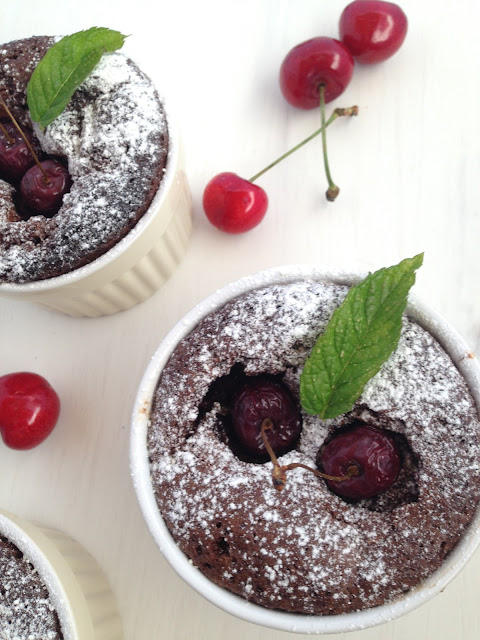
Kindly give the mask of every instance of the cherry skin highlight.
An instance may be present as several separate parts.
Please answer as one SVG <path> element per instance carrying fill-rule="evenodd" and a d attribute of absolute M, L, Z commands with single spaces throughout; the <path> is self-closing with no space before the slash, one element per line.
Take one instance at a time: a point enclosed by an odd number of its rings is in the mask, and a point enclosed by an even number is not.
<path fill-rule="evenodd" d="M 41 164 L 48 178 L 48 183 L 40 168 L 36 165 L 27 171 L 23 177 L 20 184 L 20 190 L 24 205 L 34 213 L 44 215 L 54 215 L 59 209 L 62 203 L 63 197 L 70 189 L 72 181 L 68 172 L 62 163 L 56 160 L 44 160 Z"/>
<path fill-rule="evenodd" d="M 223 231 L 234 234 L 249 231 L 259 224 L 265 215 L 268 205 L 268 199 L 264 189 L 230 172 L 224 172 L 212 178 L 205 188 L 203 196 L 203 206 L 207 217 L 214 226 Z"/>
<path fill-rule="evenodd" d="M 3 126 L 11 140 L 11 142 L 0 129 L 0 177 L 11 182 L 16 182 L 20 181 L 24 174 L 34 163 L 34 159 L 22 137 L 13 123 L 5 123 Z"/>
<path fill-rule="evenodd" d="M 408 25 L 407 17 L 401 8 L 396 4 L 379 0 L 356 0 L 345 8 L 340 18 L 339 27 L 340 37 L 342 41 L 351 52 L 357 62 L 368 64 L 381 62 L 392 56 L 401 46 L 406 36 Z"/>
<path fill-rule="evenodd" d="M 301 430 L 301 418 L 299 410 L 290 392 L 282 383 L 274 382 L 260 376 L 251 378 L 238 392 L 232 407 L 232 424 L 233 430 L 242 447 L 250 454 L 260 460 L 268 459 L 268 454 L 261 436 L 261 425 L 267 419 L 272 422 L 265 434 L 270 445 L 276 455 L 281 455 L 291 449 L 299 437 Z"/>
<path fill-rule="evenodd" d="M 60 409 L 60 402 L 58 396 L 47 380 L 38 374 L 27 372 L 18 372 L 5 375 L 0 377 L 0 430 L 4 443 L 10 448 L 22 450 L 33 448 L 46 439 L 53 429 L 58 420 Z"/>
<path fill-rule="evenodd" d="M 352 55 L 347 47 L 341 42 L 335 39 L 326 37 L 317 37 L 302 43 L 293 48 L 286 56 L 281 66 L 280 73 L 280 86 L 285 99 L 294 106 L 303 109 L 312 109 L 320 106 L 320 84 L 325 86 L 325 103 L 330 102 L 339 96 L 347 87 L 353 74 L 354 62 Z"/>
<path fill-rule="evenodd" d="M 326 481 L 329 488 L 340 497 L 357 500 L 373 497 L 387 490 L 394 482 L 400 470 L 400 459 L 397 447 L 392 437 L 382 430 L 362 423 L 360 423 L 336 436 L 322 450 L 317 461 L 322 470 L 327 474 L 334 476 L 343 476 L 348 475 L 350 467 L 357 468 L 357 475 L 341 482 Z"/>

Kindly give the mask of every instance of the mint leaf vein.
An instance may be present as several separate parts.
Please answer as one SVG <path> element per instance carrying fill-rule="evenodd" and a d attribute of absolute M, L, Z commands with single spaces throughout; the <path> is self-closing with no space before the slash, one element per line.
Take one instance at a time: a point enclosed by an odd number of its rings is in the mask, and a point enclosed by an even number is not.
<path fill-rule="evenodd" d="M 103 53 L 114 51 L 122 47 L 126 37 L 117 31 L 101 27 L 94 27 L 63 38 L 50 48 L 34 70 L 27 87 L 27 102 L 32 120 L 39 123 L 40 127 L 44 128 L 60 115 L 70 100 L 73 94 L 93 70 L 100 60 Z"/>
<path fill-rule="evenodd" d="M 370 275 L 357 285 L 351 288 L 342 304 L 335 311 L 324 333 L 318 340 L 305 364 L 300 381 L 300 397 L 303 408 L 310 414 L 317 414 L 322 418 L 332 418 L 351 410 L 369 380 L 375 375 L 397 347 L 402 325 L 402 315 L 406 307 L 408 293 L 415 280 L 415 272 L 423 263 L 423 253 L 393 266 L 382 269 Z"/>

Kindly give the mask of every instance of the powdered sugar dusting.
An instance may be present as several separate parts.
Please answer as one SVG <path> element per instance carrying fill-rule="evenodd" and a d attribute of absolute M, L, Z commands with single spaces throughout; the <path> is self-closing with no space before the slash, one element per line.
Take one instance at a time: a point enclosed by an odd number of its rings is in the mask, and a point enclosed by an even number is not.
<path fill-rule="evenodd" d="M 416 461 L 414 469 L 415 497 L 383 510 L 368 503 L 348 504 L 328 491 L 324 482 L 300 468 L 288 473 L 286 489 L 280 494 L 271 483 L 272 464 L 250 464 L 237 458 L 226 443 L 216 404 L 197 422 L 198 408 L 214 378 L 228 374 L 232 366 L 242 362 L 248 374 L 285 372 L 284 380 L 297 398 L 300 371 L 316 339 L 347 292 L 344 286 L 307 281 L 264 288 L 240 296 L 203 320 L 195 330 L 180 343 L 163 372 L 156 394 L 148 439 L 152 478 L 159 508 L 179 546 L 208 577 L 225 588 L 265 606 L 313 614 L 340 613 L 379 605 L 409 590 L 436 569 L 461 536 L 478 503 L 480 472 L 480 425 L 472 399 L 462 377 L 440 345 L 423 329 L 405 317 L 399 347 L 377 376 L 368 383 L 352 414 L 406 437 Z M 297 449 L 283 456 L 280 463 L 301 462 L 314 467 L 317 452 L 330 433 L 353 418 L 349 415 L 327 421 L 303 414 L 303 433 Z"/>
<path fill-rule="evenodd" d="M 0 639 L 5 640 L 60 640 L 64 637 L 61 631 L 58 617 L 47 589 L 30 560 L 10 541 L 0 535 Z"/>
<path fill-rule="evenodd" d="M 66 158 L 73 185 L 70 192 L 65 195 L 61 209 L 53 218 L 35 216 L 25 221 L 17 218 L 13 223 L 5 213 L 5 203 L 0 210 L 0 280 L 21 283 L 45 278 L 67 272 L 89 262 L 106 251 L 130 230 L 147 209 L 158 187 L 165 167 L 167 151 L 167 125 L 163 109 L 152 83 L 133 62 L 119 52 L 104 54 L 98 65 L 77 91 L 63 113 L 42 132 L 35 126 L 35 132 L 44 151 L 49 154 Z M 26 65 L 29 73 L 14 66 L 9 57 L 13 54 L 8 46 L 2 51 L 0 81 L 15 81 L 18 88 L 11 99 L 17 107 L 20 100 L 25 104 L 25 88 L 30 75 L 41 56 L 32 43 L 43 39 L 33 39 L 11 43 L 14 54 L 20 49 L 26 57 L 30 51 L 31 64 Z M 44 38 L 44 50 L 53 43 L 53 38 Z"/>

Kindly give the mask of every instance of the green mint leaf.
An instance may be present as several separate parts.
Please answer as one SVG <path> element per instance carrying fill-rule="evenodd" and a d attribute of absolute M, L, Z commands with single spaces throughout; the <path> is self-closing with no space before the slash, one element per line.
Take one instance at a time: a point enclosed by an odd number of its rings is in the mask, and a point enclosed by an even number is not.
<path fill-rule="evenodd" d="M 300 380 L 300 397 L 302 406 L 307 413 L 326 419 L 335 417 L 351 410 L 369 380 L 375 375 L 397 347 L 402 325 L 402 315 L 406 307 L 408 294 L 415 281 L 415 272 L 423 263 L 423 253 L 394 265 L 370 274 L 361 282 L 351 288 L 342 304 L 336 309 L 323 334 L 319 338 L 306 362 Z"/>
<path fill-rule="evenodd" d="M 64 109 L 78 87 L 82 84 L 98 63 L 103 53 L 114 51 L 122 47 L 126 37 L 117 31 L 101 27 L 94 27 L 65 37 L 51 47 L 36 67 L 27 86 L 27 102 L 31 117 L 34 122 L 38 122 L 42 129 L 52 122 Z"/>

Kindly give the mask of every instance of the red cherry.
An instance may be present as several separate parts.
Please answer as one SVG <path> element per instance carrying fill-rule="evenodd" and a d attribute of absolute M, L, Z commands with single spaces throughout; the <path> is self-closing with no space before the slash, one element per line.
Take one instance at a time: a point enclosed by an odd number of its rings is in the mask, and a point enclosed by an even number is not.
<path fill-rule="evenodd" d="M 321 451 L 318 460 L 320 466 L 325 473 L 334 476 L 348 476 L 350 467 L 357 468 L 357 475 L 341 482 L 327 481 L 329 488 L 339 496 L 356 500 L 372 497 L 385 491 L 393 484 L 398 475 L 400 468 L 400 460 L 396 445 L 392 437 L 378 428 L 363 424 L 358 424 L 334 437 Z"/>
<path fill-rule="evenodd" d="M 8 181 L 16 182 L 20 180 L 25 173 L 34 163 L 34 159 L 22 137 L 13 123 L 7 123 L 2 126 L 7 131 L 8 137 L 0 129 L 0 177 Z"/>
<path fill-rule="evenodd" d="M 264 189 L 244 179 L 233 173 L 226 172 L 216 175 L 206 186 L 203 196 L 203 207 L 210 222 L 219 229 L 231 233 L 242 233 L 250 230 L 259 224 L 265 215 L 268 205 L 268 199 Z"/>
<path fill-rule="evenodd" d="M 356 0 L 345 8 L 341 16 L 339 26 L 341 39 L 358 62 L 369 64 L 384 61 L 395 53 L 401 46 L 406 36 L 408 25 L 407 17 L 401 8 L 396 4 L 379 0 Z"/>
<path fill-rule="evenodd" d="M 17 372 L 0 377 L 0 432 L 5 443 L 9 448 L 23 450 L 32 448 L 39 444 L 51 433 L 58 419 L 60 408 L 60 401 L 55 391 L 43 377 L 34 373 L 24 372 Z"/>
<path fill-rule="evenodd" d="M 296 46 L 286 56 L 281 66 L 280 73 L 280 86 L 283 94 L 287 101 L 294 106 L 304 109 L 312 109 L 320 106 L 319 86 L 323 84 L 325 88 L 325 103 L 332 101 L 345 90 L 351 79 L 354 67 L 354 61 L 350 52 L 344 44 L 335 39 L 326 37 L 317 37 Z"/>
<path fill-rule="evenodd" d="M 295 401 L 288 389 L 281 383 L 268 380 L 262 377 L 253 377 L 245 383 L 238 393 L 234 401 L 231 414 L 233 430 L 243 448 L 250 454 L 260 460 L 268 458 L 268 454 L 261 435 L 261 427 L 264 420 L 269 419 L 272 423 L 266 432 L 267 439 L 276 455 L 281 455 L 287 452 L 297 441 L 301 431 L 301 419 L 299 410 Z"/>
<path fill-rule="evenodd" d="M 48 183 L 40 168 L 36 165 L 27 171 L 23 177 L 20 184 L 20 189 L 24 205 L 36 213 L 44 215 L 53 215 L 58 211 L 62 203 L 63 196 L 69 191 L 72 183 L 69 173 L 62 163 L 56 160 L 46 160 L 40 163 L 48 178 Z"/>

